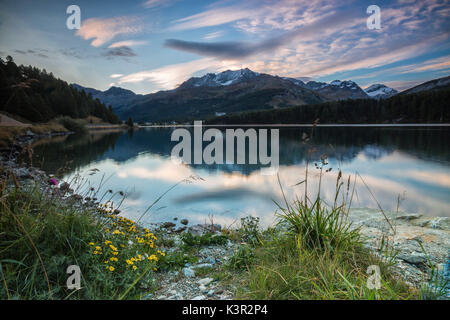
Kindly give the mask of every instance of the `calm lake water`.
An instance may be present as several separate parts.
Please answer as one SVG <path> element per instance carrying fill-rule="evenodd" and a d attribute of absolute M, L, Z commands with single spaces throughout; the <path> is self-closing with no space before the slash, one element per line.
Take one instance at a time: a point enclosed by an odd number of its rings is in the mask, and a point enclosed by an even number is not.
<path fill-rule="evenodd" d="M 282 204 L 282 196 L 276 175 L 269 176 L 261 175 L 259 165 L 176 165 L 170 158 L 172 147 L 177 143 L 169 141 L 174 128 L 146 128 L 129 132 L 101 132 L 80 136 L 73 135 L 37 141 L 34 151 L 34 164 L 53 174 L 63 167 L 64 179 L 68 182 L 78 173 L 96 189 L 103 179 L 104 184 L 98 198 L 103 194 L 103 190 L 123 191 L 127 196 L 120 209 L 125 216 L 136 219 L 162 194 L 179 181 L 194 175 L 204 179 L 180 184 L 166 194 L 140 221 L 147 222 L 168 221 L 174 218 L 186 218 L 192 223 L 201 223 L 213 216 L 214 222 L 227 225 L 242 217 L 250 215 L 259 216 L 263 224 L 273 223 L 276 207 L 274 200 Z M 321 154 L 326 154 L 332 171 L 325 174 L 322 179 L 322 195 L 329 202 L 333 200 L 337 173 L 340 166 L 346 181 L 349 175 L 354 180 L 356 171 L 360 174 L 384 210 L 396 210 L 398 195 L 402 198 L 399 210 L 441 216 L 450 216 L 450 127 L 317 127 L 313 139 L 306 144 L 302 143 L 303 132 L 310 133 L 310 127 L 281 127 L 280 132 L 280 164 L 279 175 L 288 200 L 304 194 L 304 184 L 294 186 L 304 179 L 307 154 L 310 158 L 310 182 L 308 189 L 312 197 L 317 190 L 319 172 L 314 166 L 314 162 L 319 163 Z M 352 206 L 377 208 L 377 203 L 361 180 L 357 178 Z M 116 204 L 121 200 L 115 197 Z M 88 188 L 87 182 L 82 188 Z"/>

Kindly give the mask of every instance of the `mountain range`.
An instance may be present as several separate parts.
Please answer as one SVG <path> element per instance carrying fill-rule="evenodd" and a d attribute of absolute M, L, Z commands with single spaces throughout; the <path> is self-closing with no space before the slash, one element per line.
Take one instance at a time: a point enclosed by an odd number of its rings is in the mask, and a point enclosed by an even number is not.
<path fill-rule="evenodd" d="M 185 121 L 210 118 L 216 116 L 235 112 L 282 108 L 333 101 L 352 99 L 383 99 L 398 94 L 396 90 L 381 84 L 374 84 L 364 90 L 352 81 L 335 80 L 329 83 L 312 81 L 306 82 L 299 79 L 277 76 L 254 72 L 247 68 L 233 71 L 229 70 L 219 73 L 209 73 L 201 77 L 193 77 L 187 80 L 173 90 L 163 91 L 144 95 L 136 94 L 130 90 L 117 87 L 110 87 L 106 92 L 73 84 L 72 86 L 91 95 L 107 105 L 111 105 L 115 113 L 124 120 L 130 117 L 137 121 L 154 122 Z M 434 80 L 407 90 L 417 92 L 435 87 L 449 86 L 448 77 Z"/>

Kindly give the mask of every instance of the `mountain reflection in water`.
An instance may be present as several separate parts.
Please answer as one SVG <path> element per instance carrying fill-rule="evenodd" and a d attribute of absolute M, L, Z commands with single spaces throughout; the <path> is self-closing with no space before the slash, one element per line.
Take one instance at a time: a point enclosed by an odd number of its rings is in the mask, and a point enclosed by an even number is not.
<path fill-rule="evenodd" d="M 170 159 L 171 149 L 177 143 L 169 141 L 174 128 L 145 128 L 130 132 L 100 132 L 79 136 L 70 136 L 38 141 L 34 148 L 34 164 L 51 173 L 63 173 L 67 181 L 76 173 L 87 176 L 93 186 L 108 178 L 104 189 L 123 190 L 128 195 L 121 208 L 124 215 L 136 219 L 159 196 L 176 183 L 190 176 L 199 176 L 204 179 L 179 185 L 164 196 L 158 204 L 145 217 L 145 221 L 164 221 L 175 217 L 186 218 L 193 222 L 202 222 L 213 214 L 215 222 L 227 224 L 246 215 L 253 215 L 261 217 L 262 222 L 267 224 L 273 221 L 276 208 L 274 201 L 280 202 L 282 197 L 276 176 L 262 176 L 259 165 L 220 164 L 176 165 Z M 280 166 L 279 173 L 287 198 L 292 199 L 304 193 L 304 186 L 296 184 L 304 179 L 306 159 L 310 150 L 310 184 L 308 188 L 312 197 L 318 186 L 318 172 L 314 167 L 314 162 L 319 162 L 321 154 L 326 154 L 332 171 L 323 175 L 321 195 L 328 201 L 333 201 L 337 173 L 340 166 L 345 179 L 359 172 L 385 210 L 396 210 L 398 194 L 405 198 L 400 207 L 402 211 L 444 216 L 450 216 L 450 151 L 448 145 L 450 129 L 446 127 L 316 127 L 313 139 L 306 143 L 302 143 L 302 135 L 311 131 L 308 127 L 282 127 L 280 131 Z M 377 208 L 376 203 L 362 183 L 358 181 L 353 206 Z M 87 175 L 92 168 L 100 169 L 95 175 Z"/>

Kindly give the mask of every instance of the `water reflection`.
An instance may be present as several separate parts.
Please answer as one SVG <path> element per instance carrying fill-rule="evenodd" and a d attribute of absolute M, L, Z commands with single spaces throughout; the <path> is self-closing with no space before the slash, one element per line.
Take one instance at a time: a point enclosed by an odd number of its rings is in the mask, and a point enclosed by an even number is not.
<path fill-rule="evenodd" d="M 170 153 L 174 143 L 170 143 L 171 128 L 147 128 L 132 132 L 95 133 L 80 137 L 68 136 L 61 140 L 40 141 L 35 147 L 34 163 L 41 163 L 45 171 L 54 172 L 64 164 L 66 177 L 78 172 L 85 174 L 92 168 L 98 168 L 101 172 L 89 177 L 94 185 L 104 177 L 108 177 L 106 188 L 126 191 L 128 196 L 122 208 L 126 215 L 136 218 L 161 194 L 179 181 L 193 175 L 202 177 L 205 181 L 197 181 L 188 184 L 184 183 L 169 192 L 146 217 L 146 221 L 156 221 L 184 217 L 193 222 L 203 222 L 210 215 L 214 215 L 214 220 L 220 223 L 231 223 L 236 219 L 250 214 L 260 216 L 264 222 L 271 223 L 276 206 L 273 201 L 281 202 L 282 197 L 276 176 L 262 176 L 257 165 L 175 165 L 170 159 Z M 280 128 L 280 177 L 289 199 L 304 193 L 304 186 L 293 186 L 304 178 L 305 165 L 309 149 L 312 162 L 318 161 L 321 154 L 327 154 L 332 171 L 324 175 L 322 195 L 329 201 L 333 200 L 337 170 L 340 166 L 345 177 L 359 172 L 385 210 L 396 210 L 398 194 L 406 195 L 406 200 L 401 203 L 401 210 L 432 215 L 450 215 L 450 154 L 447 142 L 450 134 L 449 128 L 412 128 L 320 127 L 315 130 L 314 138 L 306 144 L 302 143 L 303 132 L 310 132 L 311 128 Z M 358 207 L 377 207 L 375 202 L 360 180 L 357 184 L 353 206 Z M 312 164 L 309 189 L 312 197 L 318 185 L 318 172 Z"/>

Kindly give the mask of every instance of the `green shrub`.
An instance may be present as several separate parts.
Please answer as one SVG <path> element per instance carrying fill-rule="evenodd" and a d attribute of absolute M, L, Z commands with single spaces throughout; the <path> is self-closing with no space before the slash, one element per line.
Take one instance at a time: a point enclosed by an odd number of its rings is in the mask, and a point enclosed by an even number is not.
<path fill-rule="evenodd" d="M 73 119 L 69 117 L 61 117 L 56 120 L 60 123 L 60 124 L 64 126 L 67 130 L 78 133 L 85 133 L 88 131 L 87 130 L 82 120 Z"/>
<path fill-rule="evenodd" d="M 189 246 L 195 246 L 218 245 L 222 245 L 227 243 L 228 239 L 229 238 L 225 235 L 221 235 L 215 234 L 209 232 L 202 235 L 193 235 L 192 233 L 188 232 L 183 234 L 181 238 L 184 243 Z"/>

